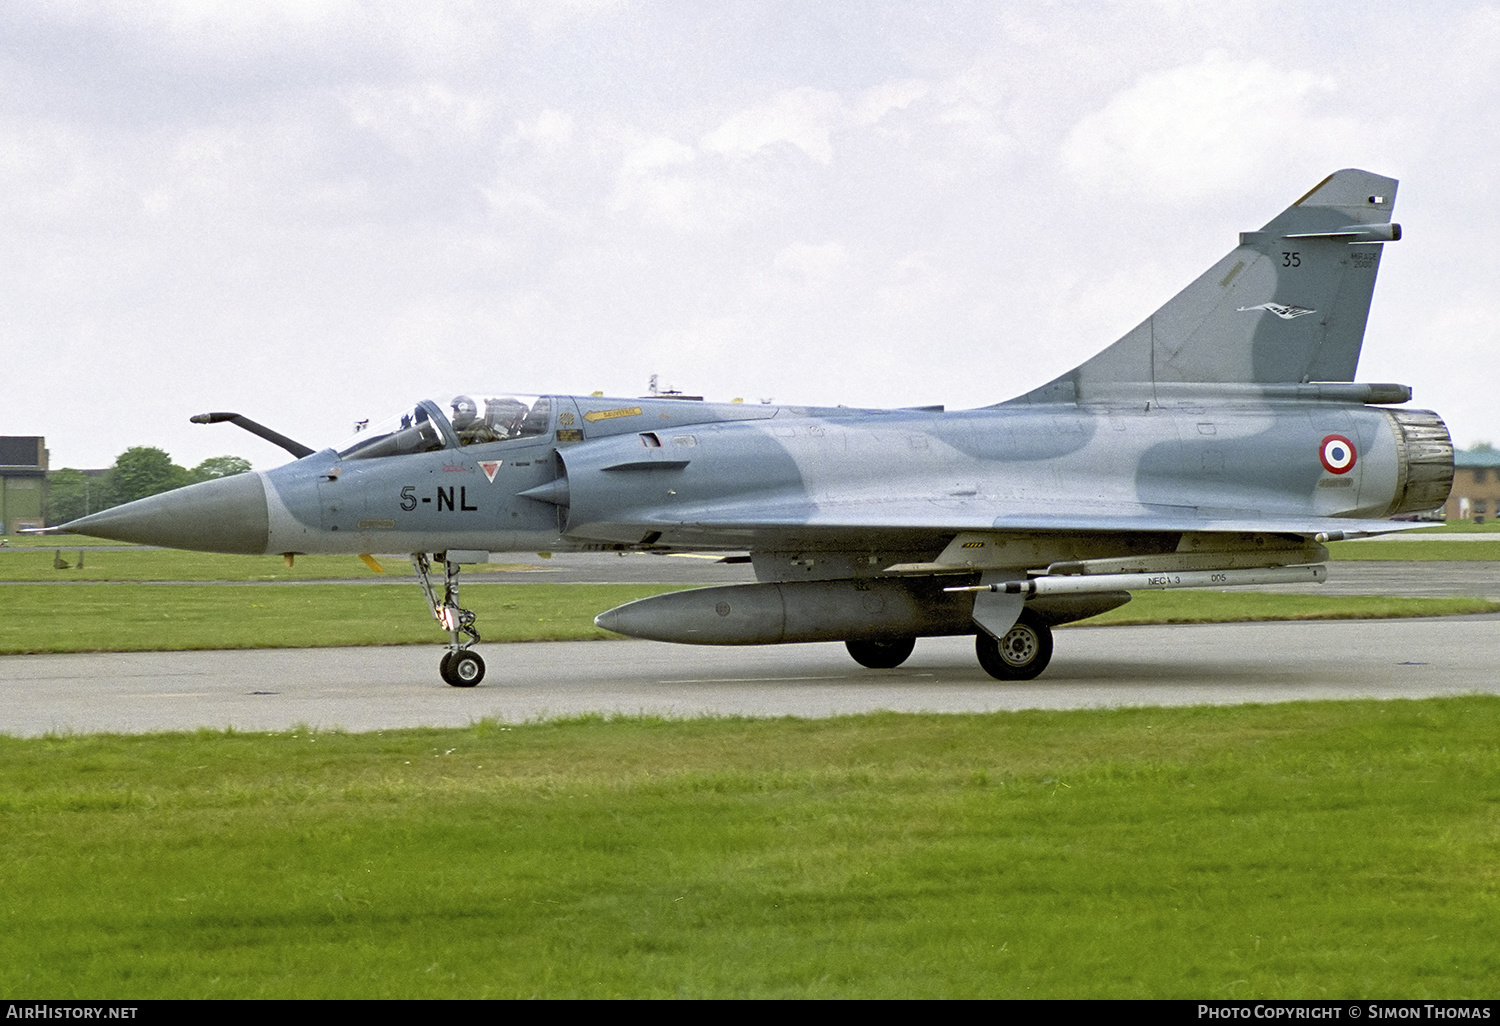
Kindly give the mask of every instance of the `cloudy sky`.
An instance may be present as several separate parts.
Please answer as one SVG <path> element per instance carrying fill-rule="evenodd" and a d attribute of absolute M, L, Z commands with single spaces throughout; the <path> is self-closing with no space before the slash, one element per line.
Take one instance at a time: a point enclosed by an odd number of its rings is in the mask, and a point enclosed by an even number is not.
<path fill-rule="evenodd" d="M 420 397 L 474 389 L 640 395 L 654 372 L 668 386 L 718 399 L 861 405 L 987 405 L 1039 385 L 1107 345 L 1332 170 L 1358 166 L 1403 180 L 1396 211 L 1407 238 L 1386 250 L 1359 378 L 1407 383 L 1448 421 L 1459 444 L 1500 439 L 1500 286 L 1488 249 L 1500 235 L 1500 8 L 1487 4 L 887 2 L 636 2 L 632 0 L 388 3 L 335 0 L 39 0 L 0 6 L 0 434 L 46 434 L 54 466 L 103 467 L 128 445 L 160 445 L 185 465 L 228 452 L 274 467 L 286 454 L 229 426 L 190 426 L 194 412 L 235 409 L 318 448 Z"/>

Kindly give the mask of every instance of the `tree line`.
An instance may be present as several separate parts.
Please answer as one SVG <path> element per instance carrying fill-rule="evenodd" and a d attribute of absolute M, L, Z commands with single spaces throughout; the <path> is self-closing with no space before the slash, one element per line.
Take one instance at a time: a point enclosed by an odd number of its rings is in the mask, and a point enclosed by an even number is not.
<path fill-rule="evenodd" d="M 237 455 L 212 457 L 189 469 L 173 463 L 168 453 L 156 447 L 132 447 L 119 455 L 113 465 L 102 474 L 89 474 L 73 468 L 65 468 L 48 473 L 47 525 L 59 525 L 114 506 L 188 485 L 250 471 L 251 464 Z"/>

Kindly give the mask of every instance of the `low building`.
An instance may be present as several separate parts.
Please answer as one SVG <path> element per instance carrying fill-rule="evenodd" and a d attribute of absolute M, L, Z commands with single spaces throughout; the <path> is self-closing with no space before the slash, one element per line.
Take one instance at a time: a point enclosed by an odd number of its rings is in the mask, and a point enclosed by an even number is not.
<path fill-rule="evenodd" d="M 1500 450 L 1486 449 L 1457 450 L 1454 455 L 1455 468 L 1453 486 L 1444 510 L 1448 520 L 1471 520 L 1481 522 L 1487 517 L 1500 516 Z"/>
<path fill-rule="evenodd" d="M 43 436 L 0 436 L 0 533 L 18 533 L 23 527 L 44 527 L 47 487 L 48 453 Z"/>

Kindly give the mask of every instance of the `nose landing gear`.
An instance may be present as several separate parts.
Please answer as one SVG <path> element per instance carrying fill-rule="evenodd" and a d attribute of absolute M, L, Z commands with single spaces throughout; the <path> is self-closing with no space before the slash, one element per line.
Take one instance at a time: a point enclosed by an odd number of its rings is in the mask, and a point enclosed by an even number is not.
<path fill-rule="evenodd" d="M 459 606 L 459 590 L 457 576 L 460 571 L 460 565 L 443 558 L 444 581 L 442 601 L 438 600 L 430 575 L 431 562 L 425 553 L 412 553 L 411 560 L 433 617 L 450 635 L 449 648 L 440 661 L 440 675 L 445 682 L 454 687 L 474 687 L 482 681 L 485 673 L 485 664 L 481 657 L 469 649 L 481 640 L 475 626 L 475 613 Z M 460 640 L 460 634 L 467 636 L 468 640 Z"/>

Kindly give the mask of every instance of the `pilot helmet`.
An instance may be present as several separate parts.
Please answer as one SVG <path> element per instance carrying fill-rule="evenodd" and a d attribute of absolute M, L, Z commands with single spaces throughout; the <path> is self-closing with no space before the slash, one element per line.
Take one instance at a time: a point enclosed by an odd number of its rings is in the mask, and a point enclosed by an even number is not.
<path fill-rule="evenodd" d="M 458 431 L 465 431 L 477 425 L 480 420 L 478 406 L 474 399 L 466 395 L 460 395 L 453 398 L 450 404 L 453 412 L 451 419 L 454 429 Z"/>

